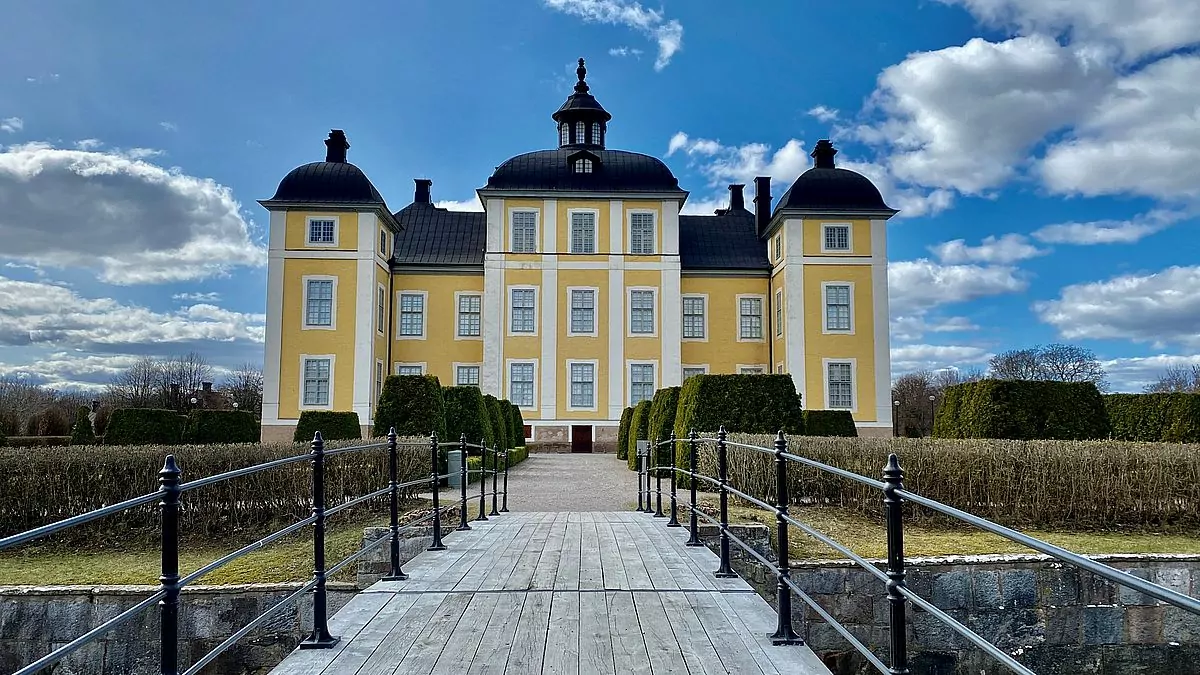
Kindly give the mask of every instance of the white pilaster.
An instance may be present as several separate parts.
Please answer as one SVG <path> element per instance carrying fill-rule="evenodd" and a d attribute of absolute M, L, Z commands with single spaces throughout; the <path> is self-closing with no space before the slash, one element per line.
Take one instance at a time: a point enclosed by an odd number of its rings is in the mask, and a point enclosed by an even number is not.
<path fill-rule="evenodd" d="M 785 368 L 790 373 L 801 396 L 803 405 L 807 408 L 814 405 L 806 391 L 806 369 L 804 272 L 802 242 L 803 221 L 799 219 L 787 219 L 783 225 L 785 239 L 787 243 L 784 267 L 786 361 Z"/>
<path fill-rule="evenodd" d="M 557 252 L 557 199 L 545 199 L 543 203 L 542 224 L 542 252 L 546 254 L 552 254 Z"/>
<path fill-rule="evenodd" d="M 623 200 L 610 200 L 610 211 L 609 234 L 610 249 L 608 252 L 612 254 L 621 254 L 625 252 L 624 237 L 624 217 Z"/>
<path fill-rule="evenodd" d="M 506 221 L 503 211 L 503 200 L 498 198 L 487 198 L 486 203 L 486 252 L 499 252 L 503 250 L 503 237 Z"/>
<path fill-rule="evenodd" d="M 557 375 L 558 371 L 557 350 L 557 338 L 560 331 L 557 324 L 558 290 L 556 256 L 546 255 L 543 259 L 542 279 L 540 296 L 541 310 L 541 324 L 538 331 L 541 338 L 540 383 L 539 391 L 542 419 L 555 419 L 557 415 Z"/>
<path fill-rule="evenodd" d="M 890 426 L 892 422 L 890 355 L 890 323 L 887 248 L 887 220 L 876 219 L 871 221 L 871 244 L 872 288 L 875 358 L 876 417 L 878 422 L 885 422 Z"/>
<path fill-rule="evenodd" d="M 679 202 L 675 200 L 664 200 L 662 204 L 662 244 L 661 249 L 664 255 L 678 255 L 679 251 Z"/>
<path fill-rule="evenodd" d="M 286 211 L 272 209 L 270 213 L 269 232 L 269 249 L 267 279 L 267 292 L 264 359 L 263 368 L 263 392 L 262 423 L 268 425 L 279 424 L 280 369 L 282 330 L 285 253 Z"/>
<path fill-rule="evenodd" d="M 625 311 L 624 307 L 625 291 L 623 261 L 621 256 L 614 255 L 609 257 L 609 273 L 608 296 L 609 301 L 607 323 L 609 328 L 608 339 L 609 344 L 608 359 L 609 388 L 608 417 L 612 419 L 619 419 L 625 406 L 625 360 L 624 356 L 625 334 Z"/>
<path fill-rule="evenodd" d="M 375 250 L 377 246 L 378 223 L 374 213 L 358 213 L 358 238 L 357 242 L 354 321 L 355 329 L 353 366 L 352 410 L 357 413 L 361 425 L 368 426 L 373 424 L 372 409 L 374 366 L 374 346 L 375 332 L 373 324 L 376 282 L 375 277 Z"/>
<path fill-rule="evenodd" d="M 661 315 L 660 319 L 661 357 L 661 373 L 660 377 L 661 387 L 679 386 L 682 382 L 681 351 L 681 327 L 682 319 L 681 296 L 681 270 L 678 258 L 669 258 L 664 260 L 661 275 Z"/>
<path fill-rule="evenodd" d="M 480 385 L 482 392 L 504 399 L 503 384 L 505 378 L 503 349 L 504 339 L 504 318 L 508 302 L 504 290 L 504 262 L 502 253 L 485 253 L 484 295 L 481 311 L 483 350 L 483 365 L 480 376 Z"/>

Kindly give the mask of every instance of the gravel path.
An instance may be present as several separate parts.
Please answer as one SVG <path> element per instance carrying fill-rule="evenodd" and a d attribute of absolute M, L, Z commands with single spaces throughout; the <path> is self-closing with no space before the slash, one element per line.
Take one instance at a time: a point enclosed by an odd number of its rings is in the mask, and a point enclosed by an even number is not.
<path fill-rule="evenodd" d="M 508 506 L 511 511 L 613 511 L 634 510 L 637 502 L 637 485 L 636 474 L 628 470 L 624 460 L 618 460 L 614 454 L 531 453 L 526 461 L 510 469 Z"/>

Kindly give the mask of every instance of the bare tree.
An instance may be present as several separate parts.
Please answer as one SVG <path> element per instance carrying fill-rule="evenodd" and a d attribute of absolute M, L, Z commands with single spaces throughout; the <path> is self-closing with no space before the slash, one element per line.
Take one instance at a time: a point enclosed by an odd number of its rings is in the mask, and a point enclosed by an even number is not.
<path fill-rule="evenodd" d="M 48 406 L 53 401 L 52 397 L 26 374 L 13 374 L 0 377 L 0 431 L 9 436 L 18 436 L 23 434 L 30 419 Z"/>
<path fill-rule="evenodd" d="M 933 386 L 937 391 L 939 396 L 948 387 L 968 382 L 973 382 L 981 380 L 985 378 L 986 374 L 982 368 L 975 367 L 965 369 L 949 368 L 938 371 L 933 375 Z"/>
<path fill-rule="evenodd" d="M 1144 391 L 1148 393 L 1200 393 L 1200 365 L 1195 364 L 1189 367 L 1177 366 L 1169 366 L 1157 381 L 1144 387 Z"/>
<path fill-rule="evenodd" d="M 892 385 L 893 414 L 896 418 L 896 425 L 900 435 L 908 437 L 919 437 L 931 434 L 933 425 L 933 407 L 940 396 L 939 390 L 935 387 L 933 374 L 928 369 L 900 376 Z"/>
<path fill-rule="evenodd" d="M 162 404 L 162 365 L 152 357 L 142 357 L 124 371 L 114 377 L 107 390 L 107 397 L 116 408 L 147 408 Z"/>
<path fill-rule="evenodd" d="M 245 363 L 229 373 L 221 385 L 221 388 L 231 400 L 237 404 L 238 409 L 248 411 L 257 416 L 261 415 L 263 391 L 263 372 L 261 367 L 252 363 Z"/>
<path fill-rule="evenodd" d="M 213 370 L 204 357 L 197 352 L 190 352 L 184 355 L 172 357 L 163 363 L 160 390 L 167 393 L 170 398 L 165 402 L 169 407 L 179 410 L 186 410 L 185 399 L 190 393 L 201 389 L 203 382 L 213 382 Z"/>
<path fill-rule="evenodd" d="M 1056 343 L 1044 346 L 1040 345 L 1024 349 L 1006 351 L 994 356 L 989 362 L 991 378 L 1007 380 L 1032 380 L 1078 382 L 1092 382 L 1102 391 L 1109 389 L 1105 370 L 1092 350 L 1075 345 Z"/>
<path fill-rule="evenodd" d="M 1006 351 L 992 357 L 989 362 L 989 368 L 991 376 L 996 379 L 1013 380 L 1038 380 L 1043 379 L 1039 361 L 1039 347 Z"/>

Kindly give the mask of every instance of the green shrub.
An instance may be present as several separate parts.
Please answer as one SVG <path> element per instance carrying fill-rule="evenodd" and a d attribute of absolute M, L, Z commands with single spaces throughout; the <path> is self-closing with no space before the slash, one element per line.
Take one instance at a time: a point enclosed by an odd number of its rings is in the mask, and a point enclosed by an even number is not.
<path fill-rule="evenodd" d="M 650 417 L 652 405 L 652 400 L 644 400 L 634 406 L 629 431 L 629 444 L 627 448 L 627 465 L 632 470 L 637 470 L 637 440 L 648 440 Z"/>
<path fill-rule="evenodd" d="M 511 427 L 515 436 L 513 443 L 515 447 L 524 447 L 526 444 L 526 439 L 524 427 L 524 421 L 519 407 L 512 402 L 508 402 L 509 409 L 510 413 Z"/>
<path fill-rule="evenodd" d="M 392 427 L 399 436 L 428 436 L 435 432 L 440 439 L 446 437 L 446 414 L 441 385 L 437 377 L 430 375 L 389 375 L 385 380 L 375 414 L 374 437 L 386 436 Z"/>
<path fill-rule="evenodd" d="M 1110 434 L 1109 421 L 1103 398 L 1094 384 L 1089 382 L 989 380 L 954 385 L 946 389 L 935 419 L 933 436 L 944 438 L 1045 439 L 1078 440 L 1107 438 Z"/>
<path fill-rule="evenodd" d="M 304 443 L 311 443 L 317 430 L 321 432 L 323 440 L 327 441 L 336 440 L 356 440 L 362 438 L 360 421 L 356 412 L 350 411 L 345 412 L 333 411 L 307 410 L 301 412 L 294 434 L 293 442 Z"/>
<path fill-rule="evenodd" d="M 857 437 L 858 433 L 851 412 L 846 410 L 806 410 L 804 414 L 805 426 L 805 435 L 814 436 Z"/>
<path fill-rule="evenodd" d="M 260 441 L 260 426 L 253 414 L 247 411 L 231 410 L 194 410 L 189 417 L 183 431 L 183 442 L 190 444 L 219 444 L 256 443 Z"/>
<path fill-rule="evenodd" d="M 468 458 L 468 484 L 479 482 L 479 476 L 478 472 L 482 465 L 482 456 L 472 456 Z M 520 463 L 527 459 L 529 454 L 527 448 L 521 447 L 509 451 L 509 455 L 508 464 L 510 469 Z M 492 461 L 490 451 L 488 457 L 488 470 L 492 468 L 491 463 Z M 497 485 L 502 489 L 503 474 L 501 474 Z M 498 464 L 500 470 L 503 471 L 504 463 L 502 459 Z M 488 487 L 490 492 L 490 475 Z M 477 492 L 475 496 L 477 499 Z"/>
<path fill-rule="evenodd" d="M 71 443 L 74 445 L 92 445 L 96 443 L 96 440 L 89 415 L 91 409 L 87 406 L 79 406 L 76 413 L 76 420 L 71 433 Z"/>
<path fill-rule="evenodd" d="M 1111 427 L 1112 437 L 1121 440 L 1157 442 L 1180 442 L 1193 443 L 1200 442 L 1200 394 L 1186 393 L 1155 393 L 1151 394 L 1111 394 L 1103 397 Z"/>
<path fill-rule="evenodd" d="M 65 436 L 70 435 L 72 425 L 63 410 L 57 407 L 49 407 L 30 416 L 26 423 L 26 436 Z"/>
<path fill-rule="evenodd" d="M 502 449 L 506 447 L 507 439 L 507 424 L 501 414 L 500 400 L 490 394 L 484 396 L 485 401 L 488 409 L 493 435 L 488 444 L 490 448 L 494 446 Z"/>
<path fill-rule="evenodd" d="M 110 445 L 173 445 L 181 442 L 184 418 L 172 410 L 158 409 L 140 409 L 126 408 L 116 410 L 112 413 L 105 436 L 105 444 Z"/>
<path fill-rule="evenodd" d="M 634 407 L 626 407 L 623 412 L 620 421 L 617 444 L 617 458 L 623 460 L 627 459 L 628 453 L 630 431 Z"/>
<path fill-rule="evenodd" d="M 729 432 L 752 433 L 775 433 L 781 430 L 791 435 L 803 435 L 805 430 L 801 400 L 790 375 L 700 375 L 687 379 L 681 390 L 674 428 L 678 437 L 686 437 L 692 429 L 699 433 L 714 433 L 723 425 Z"/>
<path fill-rule="evenodd" d="M 481 439 L 486 439 L 493 435 L 488 407 L 480 388 L 473 386 L 443 387 L 443 398 L 445 403 L 446 441 L 458 441 L 464 433 L 469 443 L 480 443 Z"/>
<path fill-rule="evenodd" d="M 651 440 L 660 442 L 669 440 L 674 430 L 674 425 L 681 387 L 669 387 L 657 390 L 653 398 L 649 418 L 648 436 Z M 656 461 L 660 464 L 665 465 L 670 463 L 670 446 L 659 446 Z"/>

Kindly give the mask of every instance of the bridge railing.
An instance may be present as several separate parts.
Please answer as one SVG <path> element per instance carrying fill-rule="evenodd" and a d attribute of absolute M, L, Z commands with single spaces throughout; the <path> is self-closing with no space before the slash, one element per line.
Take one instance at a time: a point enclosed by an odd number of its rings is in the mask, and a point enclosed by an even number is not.
<path fill-rule="evenodd" d="M 718 577 L 737 577 L 730 564 L 730 546 L 732 542 L 776 575 L 777 628 L 770 638 L 775 645 L 803 644 L 792 625 L 792 593 L 801 599 L 883 674 L 905 675 L 909 674 L 906 623 L 907 604 L 911 603 L 933 616 L 1015 673 L 1034 675 L 1033 671 L 906 586 L 903 504 L 908 501 L 1005 538 L 1196 615 L 1200 615 L 1200 601 L 1022 533 L 904 489 L 904 472 L 895 453 L 891 454 L 879 480 L 815 461 L 790 451 L 788 438 L 780 431 L 771 448 L 729 441 L 723 426 L 714 437 L 700 436 L 691 431 L 687 439 L 654 440 L 638 456 L 638 511 L 653 513 L 655 517 L 668 517 L 663 511 L 663 473 L 669 474 L 669 527 L 682 527 L 678 520 L 677 475 L 689 476 L 689 499 L 682 506 L 689 511 L 689 546 L 702 546 L 697 524 L 700 518 L 719 527 L 720 536 Z M 789 528 L 794 528 L 839 552 L 877 578 L 886 587 L 889 611 L 889 666 L 790 579 Z M 886 523 L 887 557 L 885 569 L 880 569 L 847 547 L 790 515 L 788 464 L 798 464 L 879 489 Z M 776 504 L 771 504 L 728 483 L 728 448 L 732 447 L 775 456 Z M 776 515 L 775 563 L 729 531 L 728 499 L 731 494 Z M 719 494 L 719 518 L 713 518 L 697 507 L 697 483 L 711 485 Z M 716 446 L 718 476 L 706 476 L 698 470 L 698 450 L 701 445 Z M 688 468 L 678 467 L 677 444 L 687 443 Z M 665 466 L 657 462 L 662 448 L 670 447 L 670 464 Z"/>
<path fill-rule="evenodd" d="M 445 550 L 442 538 L 442 512 L 457 506 L 460 513 L 458 531 L 471 529 L 467 519 L 467 485 L 470 474 L 478 474 L 480 483 L 478 520 L 485 520 L 485 498 L 492 496 L 492 516 L 497 515 L 497 496 L 503 495 L 503 512 L 507 510 L 508 455 L 495 446 L 467 442 L 465 434 L 456 442 L 440 443 L 433 433 L 427 445 L 431 462 L 430 476 L 398 483 L 398 456 L 400 448 L 394 428 L 383 441 L 327 450 L 320 431 L 316 433 L 308 452 L 185 482 L 175 456 L 168 453 L 158 474 L 159 490 L 128 500 L 0 539 L 0 552 L 108 516 L 157 502 L 160 510 L 161 565 L 159 589 L 139 603 L 12 674 L 29 675 L 52 667 L 58 662 L 157 604 L 160 614 L 159 675 L 179 675 L 178 645 L 180 590 L 221 567 L 311 525 L 313 529 L 313 577 L 185 669 L 182 675 L 194 675 L 271 617 L 307 593 L 313 592 L 313 631 L 299 644 L 300 649 L 329 648 L 340 640 L 329 633 L 326 580 L 386 543 L 390 544 L 390 570 L 383 580 L 398 581 L 409 578 L 402 570 L 399 551 L 400 534 L 432 520 L 432 543 L 428 550 Z M 185 492 L 306 461 L 312 462 L 312 514 L 181 577 L 179 566 L 179 510 Z M 389 498 L 390 536 L 378 539 L 330 567 L 325 559 L 326 518 L 365 502 L 385 496 Z M 325 462 L 331 458 L 384 447 L 388 453 L 388 482 L 383 487 L 327 509 L 325 491 Z M 462 461 L 458 474 L 461 486 L 460 498 L 443 507 L 440 502 L 439 483 L 452 474 L 438 474 L 440 450 L 457 446 Z M 428 486 L 433 500 L 431 513 L 400 527 L 398 508 L 401 489 Z M 469 450 L 478 450 L 482 457 L 480 469 L 470 471 L 467 460 Z M 487 476 L 492 476 L 491 492 L 486 492 Z M 421 449 L 421 444 L 403 444 L 405 448 Z M 503 473 L 503 490 L 497 483 Z"/>

